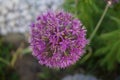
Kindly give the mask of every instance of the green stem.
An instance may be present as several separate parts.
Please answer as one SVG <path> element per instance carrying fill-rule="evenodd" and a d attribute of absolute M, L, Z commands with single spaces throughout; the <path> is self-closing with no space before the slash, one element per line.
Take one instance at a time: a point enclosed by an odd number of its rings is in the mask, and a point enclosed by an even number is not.
<path fill-rule="evenodd" d="M 106 14 L 109 8 L 110 4 L 108 3 L 106 6 L 102 15 L 95 28 L 93 32 L 92 33 L 89 38 L 89 41 L 90 43 L 98 30 Z"/>
<path fill-rule="evenodd" d="M 9 65 L 9 62 L 2 58 L 0 58 L 0 62 L 5 63 L 3 64 Z"/>
<path fill-rule="evenodd" d="M 14 67 L 15 64 L 17 59 L 18 59 L 23 50 L 23 48 L 24 44 L 22 42 L 19 48 L 18 48 L 14 54 L 10 63 L 10 66 L 13 67 Z"/>
<path fill-rule="evenodd" d="M 78 13 L 77 6 L 78 8 L 78 0 L 75 0 L 75 10 L 76 8 L 75 13 L 76 17 Z"/>

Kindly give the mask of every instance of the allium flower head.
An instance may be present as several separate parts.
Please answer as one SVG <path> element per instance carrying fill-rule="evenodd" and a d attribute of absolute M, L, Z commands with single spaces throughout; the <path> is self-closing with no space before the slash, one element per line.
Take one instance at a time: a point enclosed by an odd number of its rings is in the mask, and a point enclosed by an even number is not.
<path fill-rule="evenodd" d="M 77 19 L 75 18 L 69 13 L 62 11 L 57 12 L 49 11 L 48 12 L 41 14 L 43 15 L 38 16 L 35 22 L 31 25 L 30 30 L 30 43 L 33 53 L 34 56 L 38 59 L 40 64 L 45 65 L 52 68 L 64 68 L 69 66 L 73 64 L 83 55 L 85 46 L 88 42 L 85 37 L 86 35 L 86 30 L 82 27 L 82 23 Z"/>

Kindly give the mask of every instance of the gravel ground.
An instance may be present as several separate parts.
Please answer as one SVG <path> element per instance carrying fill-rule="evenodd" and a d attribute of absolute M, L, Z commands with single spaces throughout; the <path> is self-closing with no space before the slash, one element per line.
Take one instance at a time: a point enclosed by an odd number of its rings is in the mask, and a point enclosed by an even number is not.
<path fill-rule="evenodd" d="M 0 0 L 0 34 L 4 35 L 11 32 L 18 32 L 23 33 L 27 31 L 28 31 L 28 26 L 29 28 L 30 22 L 32 22 L 35 18 L 35 17 L 41 13 L 42 12 L 47 10 L 48 9 L 56 10 L 56 9 L 60 8 L 61 4 L 65 1 L 61 0 Z"/>

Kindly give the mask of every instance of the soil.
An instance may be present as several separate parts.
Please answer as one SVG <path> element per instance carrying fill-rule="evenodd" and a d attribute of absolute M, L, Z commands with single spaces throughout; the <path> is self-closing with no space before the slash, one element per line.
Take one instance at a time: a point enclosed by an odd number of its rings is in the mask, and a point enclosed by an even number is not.
<path fill-rule="evenodd" d="M 25 55 L 18 60 L 17 61 L 15 67 L 16 71 L 19 75 L 20 76 L 20 80 L 39 80 L 37 75 L 39 71 L 40 72 L 41 71 L 41 67 L 39 63 L 38 65 L 38 63 L 34 58 L 32 55 Z"/>

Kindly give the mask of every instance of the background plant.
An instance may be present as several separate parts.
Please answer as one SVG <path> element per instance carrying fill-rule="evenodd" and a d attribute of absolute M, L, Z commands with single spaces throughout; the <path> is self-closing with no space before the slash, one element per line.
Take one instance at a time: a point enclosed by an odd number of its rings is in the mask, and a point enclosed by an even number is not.
<path fill-rule="evenodd" d="M 104 67 L 109 70 L 111 70 L 115 69 L 120 62 L 120 36 L 119 38 L 120 32 L 120 9 L 120 4 L 118 3 L 116 4 L 111 6 L 108 11 L 99 29 L 94 37 L 93 41 L 90 44 L 90 46 L 92 50 L 92 55 L 89 56 L 89 60 L 91 61 L 87 61 L 90 63 L 92 62 L 94 63 L 98 63 L 97 65 Z M 85 26 L 87 29 L 88 33 L 87 37 L 88 36 L 89 38 L 94 29 L 101 15 L 102 14 L 106 4 L 106 2 L 102 0 L 96 1 L 98 0 L 75 0 L 78 2 L 76 2 L 73 0 L 66 0 L 66 2 L 64 6 L 65 10 L 76 14 L 76 18 L 77 16 L 82 22 Z M 83 60 L 86 56 L 90 54 L 86 54 L 83 58 Z M 88 60 L 88 56 L 87 59 L 85 60 Z M 82 59 L 81 61 L 83 61 Z"/>
<path fill-rule="evenodd" d="M 15 71 L 14 69 L 10 68 L 10 61 L 12 57 L 11 52 L 11 51 L 13 48 L 12 44 L 5 43 L 1 37 L 0 38 L 0 80 L 19 80 L 18 77 L 18 76 Z M 6 76 L 7 76 L 7 77 L 6 78 Z"/>

